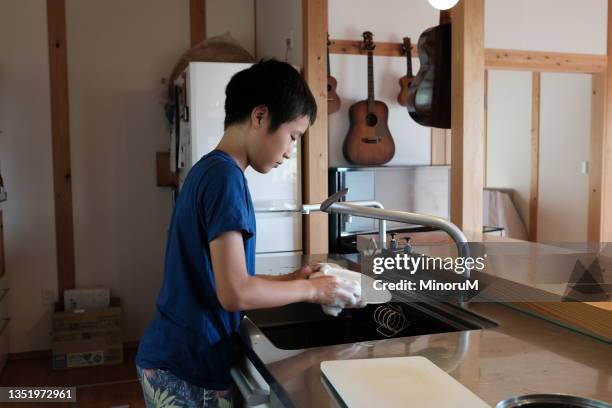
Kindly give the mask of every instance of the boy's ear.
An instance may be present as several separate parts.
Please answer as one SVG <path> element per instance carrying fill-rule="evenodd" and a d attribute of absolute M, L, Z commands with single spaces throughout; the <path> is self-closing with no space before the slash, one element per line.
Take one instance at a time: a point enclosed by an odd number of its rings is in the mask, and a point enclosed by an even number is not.
<path fill-rule="evenodd" d="M 258 124 L 256 125 L 261 125 L 262 120 L 264 119 L 268 112 L 268 111 L 267 107 L 263 105 L 259 105 L 253 109 L 251 116 L 252 122 Z"/>

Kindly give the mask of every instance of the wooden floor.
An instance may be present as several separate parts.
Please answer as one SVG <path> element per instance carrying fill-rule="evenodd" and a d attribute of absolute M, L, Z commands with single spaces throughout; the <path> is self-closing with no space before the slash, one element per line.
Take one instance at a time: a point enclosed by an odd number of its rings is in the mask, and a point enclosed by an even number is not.
<path fill-rule="evenodd" d="M 56 408 L 65 407 L 98 407 L 145 408 L 141 387 L 136 375 L 134 359 L 135 355 L 135 348 L 129 348 L 124 351 L 124 360 L 123 364 L 61 370 L 52 370 L 51 365 L 51 356 L 9 360 L 0 378 L 0 386 L 77 386 L 77 403 L 66 404 L 54 403 L 45 404 L 41 403 L 32 404 L 22 403 L 15 404 L 5 403 L 0 403 L 1 408 L 7 407 L 24 408 L 30 406 L 37 408 L 48 407 Z"/>

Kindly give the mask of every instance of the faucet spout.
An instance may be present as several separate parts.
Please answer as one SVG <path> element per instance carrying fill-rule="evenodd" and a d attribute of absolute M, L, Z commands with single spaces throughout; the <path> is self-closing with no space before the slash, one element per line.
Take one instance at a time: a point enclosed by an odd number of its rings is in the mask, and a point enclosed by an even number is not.
<path fill-rule="evenodd" d="M 335 202 L 328 206 L 325 211 L 331 213 L 351 214 L 350 215 L 381 220 L 391 221 L 432 227 L 440 229 L 449 234 L 454 241 L 457 247 L 459 256 L 463 258 L 469 257 L 470 253 L 467 238 L 463 232 L 454 224 L 442 218 L 434 216 L 422 214 L 407 212 L 357 206 L 347 202 Z M 469 279 L 470 273 L 468 268 L 465 276 Z"/>
<path fill-rule="evenodd" d="M 321 206 L 321 210 L 331 213 L 350 214 L 350 215 L 381 220 L 392 221 L 409 224 L 413 224 L 438 228 L 449 234 L 454 241 L 457 247 L 459 257 L 466 258 L 470 256 L 470 252 L 467 238 L 463 232 L 454 224 L 442 218 L 429 215 L 415 213 L 357 206 L 347 202 L 334 202 L 325 207 Z M 460 306 L 467 308 L 467 292 L 463 291 L 459 302 Z M 464 275 L 466 279 L 470 279 L 471 273 L 470 269 L 466 268 Z"/>
<path fill-rule="evenodd" d="M 302 214 L 307 215 L 314 211 L 323 211 L 327 212 L 327 208 L 334 202 L 329 199 L 334 198 L 335 199 L 342 198 L 336 194 L 320 204 L 306 204 L 302 205 Z M 386 249 L 386 219 L 378 219 L 379 237 L 379 248 Z M 381 202 L 370 200 L 372 201 L 352 201 L 350 204 L 357 207 L 373 207 L 371 208 L 385 209 Z M 349 189 L 346 189 L 339 193 L 344 192 L 343 197 Z"/>

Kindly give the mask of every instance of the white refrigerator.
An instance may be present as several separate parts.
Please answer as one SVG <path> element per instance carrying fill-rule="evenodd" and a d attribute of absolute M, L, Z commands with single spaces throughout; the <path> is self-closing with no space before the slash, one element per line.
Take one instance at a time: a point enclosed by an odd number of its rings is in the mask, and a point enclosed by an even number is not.
<path fill-rule="evenodd" d="M 171 157 L 176 159 L 172 164 L 179 172 L 179 186 L 185 178 L 189 170 L 201 157 L 215 148 L 223 134 L 225 88 L 233 74 L 250 66 L 244 63 L 192 62 L 175 82 L 177 94 L 179 125 L 173 132 L 171 151 Z M 301 175 L 300 150 L 297 143 L 290 159 L 285 161 L 283 165 L 271 170 L 268 174 L 260 174 L 249 167 L 245 173 L 255 209 L 257 225 L 256 251 L 258 257 L 285 254 L 302 254 Z"/>

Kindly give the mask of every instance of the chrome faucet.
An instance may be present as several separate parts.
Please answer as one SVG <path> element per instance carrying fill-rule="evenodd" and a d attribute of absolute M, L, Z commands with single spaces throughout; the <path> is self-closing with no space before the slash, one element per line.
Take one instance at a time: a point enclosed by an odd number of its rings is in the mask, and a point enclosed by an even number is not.
<path fill-rule="evenodd" d="M 379 246 L 382 250 L 386 248 L 386 219 L 378 219 L 379 237 Z M 369 207 L 381 209 L 385 209 L 381 202 L 375 201 L 353 201 L 349 203 L 354 206 L 361 207 Z M 309 214 L 313 211 L 326 211 L 322 209 L 323 204 L 305 204 L 301 206 L 302 210 L 302 214 Z"/>
<path fill-rule="evenodd" d="M 454 241 L 457 247 L 459 257 L 466 258 L 470 256 L 468 241 L 464 233 L 454 224 L 442 218 L 434 216 L 408 212 L 400 211 L 387 210 L 383 208 L 369 208 L 357 205 L 353 203 L 340 201 L 348 192 L 348 187 L 335 193 L 326 199 L 320 206 L 320 210 L 329 213 L 349 214 L 355 216 L 411 224 L 433 227 L 438 228 L 446 232 Z M 464 276 L 468 279 L 470 278 L 470 271 L 468 267 L 465 272 Z"/>

